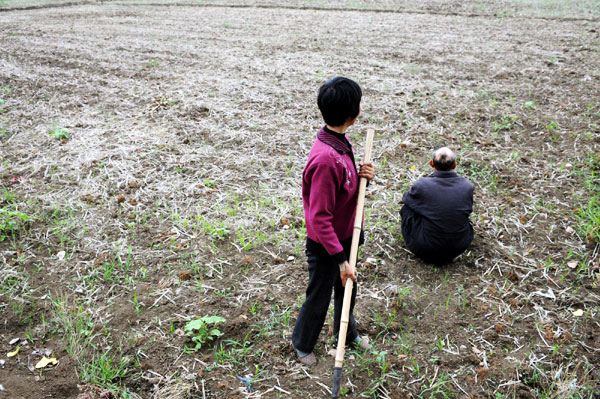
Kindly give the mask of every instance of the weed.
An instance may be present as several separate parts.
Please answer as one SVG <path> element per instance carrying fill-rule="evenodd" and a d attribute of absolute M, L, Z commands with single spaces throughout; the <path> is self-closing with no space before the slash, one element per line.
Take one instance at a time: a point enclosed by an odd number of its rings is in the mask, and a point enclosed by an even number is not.
<path fill-rule="evenodd" d="M 442 284 L 442 288 L 446 288 L 448 282 L 450 277 L 448 271 L 445 271 L 444 275 L 441 278 Z"/>
<path fill-rule="evenodd" d="M 226 321 L 223 317 L 217 316 L 204 316 L 195 320 L 191 320 L 186 323 L 184 330 L 188 336 L 192 336 L 192 341 L 196 343 L 194 350 L 198 351 L 205 343 L 223 335 L 222 331 L 210 326 L 215 326 Z"/>
<path fill-rule="evenodd" d="M 18 211 L 6 209 L 4 206 L 0 210 L 0 242 L 10 237 L 14 237 L 17 232 L 23 227 L 24 223 L 29 221 L 32 219 L 24 213 Z"/>
<path fill-rule="evenodd" d="M 556 122 L 552 121 L 546 126 L 546 130 L 550 131 L 551 132 L 558 130 L 559 128 L 558 124 Z"/>
<path fill-rule="evenodd" d="M 437 378 L 437 380 L 435 376 L 432 378 L 426 377 L 426 383 L 423 384 L 421 388 L 421 398 L 435 399 L 440 398 L 446 399 L 455 398 L 454 393 L 450 390 L 451 380 L 449 376 L 444 374 Z"/>
<path fill-rule="evenodd" d="M 386 379 L 390 376 L 394 376 L 397 374 L 390 372 L 391 362 L 387 358 L 387 351 L 376 352 L 376 364 L 378 369 L 378 375 L 374 376 L 374 377 L 366 392 L 363 393 L 363 395 L 375 395 L 384 384 Z M 369 375 L 371 372 L 369 369 Z"/>
<path fill-rule="evenodd" d="M 247 358 L 251 353 L 253 357 L 260 352 L 253 350 L 254 346 L 248 339 L 250 333 L 246 333 L 242 342 L 235 340 L 226 340 L 217 347 L 214 348 L 213 352 L 216 365 L 230 364 L 236 367 L 244 367 L 248 362 Z"/>
<path fill-rule="evenodd" d="M 398 309 L 406 308 L 407 304 L 406 300 L 410 297 L 410 289 L 409 287 L 399 288 L 397 297 L 394 300 L 394 304 L 393 306 Z"/>
<path fill-rule="evenodd" d="M 91 361 L 83 364 L 80 370 L 79 375 L 82 380 L 96 386 L 119 390 L 118 388 L 118 384 L 122 379 L 126 377 L 128 373 L 129 359 L 125 357 L 119 357 L 119 359 L 108 350 L 100 355 L 96 355 Z"/>
<path fill-rule="evenodd" d="M 416 377 L 420 377 L 421 375 L 421 370 L 419 365 L 416 361 L 413 355 L 411 353 L 410 357 L 412 365 L 412 370 Z"/>
<path fill-rule="evenodd" d="M 591 242 L 600 242 L 600 196 L 597 195 L 592 197 L 586 205 L 578 209 L 577 214 L 577 224 L 579 232 Z"/>
<path fill-rule="evenodd" d="M 276 333 L 284 337 L 288 332 L 291 316 L 291 309 L 287 308 L 283 310 L 277 305 L 273 305 L 270 309 L 270 313 L 268 318 L 252 325 L 254 327 L 258 329 L 258 334 L 262 337 L 272 336 Z"/>
<path fill-rule="evenodd" d="M 253 316 L 257 316 L 261 314 L 262 310 L 262 305 L 258 302 L 253 302 L 250 306 L 249 310 L 250 312 Z"/>
<path fill-rule="evenodd" d="M 384 329 L 386 328 L 386 324 L 383 315 L 382 317 L 382 313 L 378 312 L 374 309 L 370 309 L 371 313 L 372 313 L 371 322 L 375 324 L 376 326 L 381 328 Z"/>
<path fill-rule="evenodd" d="M 535 397 L 545 399 L 563 398 L 576 399 L 589 399 L 596 398 L 598 392 L 597 387 L 593 387 L 587 379 L 591 366 L 588 364 L 582 368 L 580 364 L 570 371 L 569 369 L 571 365 L 548 373 L 543 372 L 546 370 L 533 369 L 525 371 L 522 379 L 524 383 L 530 387 Z"/>
<path fill-rule="evenodd" d="M 55 139 L 62 140 L 68 140 L 69 138 L 69 133 L 67 129 L 63 128 L 57 128 L 53 130 L 52 130 L 50 134 L 51 137 Z"/>
<path fill-rule="evenodd" d="M 499 182 L 501 178 L 499 174 L 493 172 L 486 164 L 485 166 L 470 164 L 465 169 L 465 173 L 470 180 L 477 184 L 482 188 L 488 188 L 492 191 L 495 191 Z"/>
<path fill-rule="evenodd" d="M 493 121 L 493 129 L 495 132 L 506 131 L 510 130 L 516 126 L 518 121 L 519 117 L 515 116 L 502 115 L 499 119 Z"/>
<path fill-rule="evenodd" d="M 435 345 L 437 349 L 441 352 L 443 351 L 444 345 L 444 338 L 442 337 L 436 337 L 435 341 Z"/>
<path fill-rule="evenodd" d="M 204 186 L 208 188 L 215 189 L 216 187 L 216 181 L 212 179 L 205 179 L 203 183 L 204 183 Z"/>
<path fill-rule="evenodd" d="M 135 311 L 138 316 L 140 315 L 143 307 L 145 307 L 145 305 L 144 303 L 139 301 L 138 298 L 136 290 L 134 293 L 133 299 L 129 301 L 129 302 L 133 304 L 134 308 Z"/>
<path fill-rule="evenodd" d="M 213 223 L 202 215 L 198 214 L 195 219 L 196 225 L 191 228 L 198 229 L 204 233 L 209 235 L 214 238 L 219 240 L 223 240 L 230 234 L 230 230 L 226 228 L 224 221 L 218 224 Z"/>
<path fill-rule="evenodd" d="M 57 331 L 62 332 L 65 341 L 67 353 L 77 360 L 83 355 L 87 348 L 93 345 L 92 343 L 94 336 L 94 323 L 91 316 L 84 310 L 83 306 L 75 304 L 70 305 L 67 296 L 61 296 L 52 299 L 53 310 L 54 314 L 54 320 L 57 325 Z"/>

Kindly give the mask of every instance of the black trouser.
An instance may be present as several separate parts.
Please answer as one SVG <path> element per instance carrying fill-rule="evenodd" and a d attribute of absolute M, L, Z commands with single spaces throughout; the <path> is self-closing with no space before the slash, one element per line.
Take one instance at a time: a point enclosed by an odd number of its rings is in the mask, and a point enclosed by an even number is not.
<path fill-rule="evenodd" d="M 332 289 L 334 293 L 334 336 L 338 335 L 344 295 L 344 287 L 341 282 L 339 267 L 325 251 L 314 251 L 307 249 L 306 254 L 308 258 L 309 282 L 306 292 L 306 299 L 301 308 L 295 325 L 292 337 L 292 343 L 295 348 L 303 352 L 311 353 L 317 341 L 325 321 L 331 298 Z M 355 283 L 353 288 L 348 329 L 346 343 L 352 343 L 358 336 L 356 322 L 353 316 L 357 285 Z M 344 248 L 347 257 L 349 253 L 349 248 Z"/>
<path fill-rule="evenodd" d="M 474 236 L 473 227 L 469 224 L 465 230 L 465 234 L 452 234 L 441 238 L 441 233 L 435 234 L 426 232 L 423 225 L 423 218 L 416 214 L 409 208 L 406 205 L 401 208 L 401 224 L 403 237 L 406 245 L 410 251 L 427 263 L 431 263 L 441 265 L 451 262 L 454 258 L 463 253 L 469 246 Z M 437 242 L 437 245 L 431 245 L 432 241 Z"/>

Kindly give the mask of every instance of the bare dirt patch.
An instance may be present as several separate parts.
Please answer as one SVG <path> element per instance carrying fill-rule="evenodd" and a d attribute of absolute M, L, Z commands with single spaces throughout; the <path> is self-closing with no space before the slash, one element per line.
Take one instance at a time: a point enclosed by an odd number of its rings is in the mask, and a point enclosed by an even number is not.
<path fill-rule="evenodd" d="M 347 74 L 364 87 L 363 117 L 351 134 L 358 155 L 362 153 L 362 130 L 373 125 L 378 133 L 374 149 L 378 172 L 367 201 L 368 238 L 360 259 L 374 258 L 361 271 L 357 316 L 360 331 L 374 342 L 373 351 L 348 353 L 343 387 L 347 397 L 432 398 L 483 398 L 592 397 L 598 393 L 600 352 L 598 239 L 594 219 L 600 164 L 600 31 L 598 22 L 397 13 L 256 8 L 135 6 L 109 4 L 0 13 L 0 117 L 2 209 L 28 216 L 11 216 L 14 225 L 0 244 L 2 329 L 0 381 L 9 397 L 101 397 L 108 390 L 121 397 L 321 397 L 330 385 L 333 360 L 326 353 L 332 347 L 326 326 L 316 350 L 321 364 L 308 371 L 295 362 L 289 339 L 306 280 L 299 178 L 320 120 L 315 102 L 317 87 L 328 77 Z M 477 235 L 472 249 L 447 268 L 435 269 L 418 261 L 403 248 L 398 213 L 402 192 L 425 173 L 432 148 L 445 144 L 459 151 L 461 172 L 476 185 L 476 210 L 472 218 Z M 188 319 L 214 314 L 224 317 L 223 336 L 195 351 L 183 330 Z M 36 349 L 50 347 L 60 365 L 39 375 L 23 366 Z M 6 358 L 13 336 L 27 341 L 18 358 Z"/>

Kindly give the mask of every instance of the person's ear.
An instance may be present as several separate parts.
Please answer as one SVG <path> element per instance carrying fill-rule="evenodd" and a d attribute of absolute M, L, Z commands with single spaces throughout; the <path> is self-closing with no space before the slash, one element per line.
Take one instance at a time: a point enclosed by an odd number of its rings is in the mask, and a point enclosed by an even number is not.
<path fill-rule="evenodd" d="M 457 164 L 458 163 L 454 162 L 451 167 L 450 170 L 454 170 L 456 168 Z"/>
<path fill-rule="evenodd" d="M 435 166 L 433 160 L 430 160 L 429 165 L 433 168 L 435 169 Z"/>

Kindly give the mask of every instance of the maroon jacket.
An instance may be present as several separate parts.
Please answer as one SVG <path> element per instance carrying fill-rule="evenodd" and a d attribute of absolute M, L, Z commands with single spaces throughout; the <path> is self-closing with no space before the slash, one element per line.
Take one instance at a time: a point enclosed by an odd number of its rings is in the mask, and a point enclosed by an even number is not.
<path fill-rule="evenodd" d="M 306 228 L 308 239 L 322 245 L 326 251 L 338 263 L 342 263 L 346 258 L 342 242 L 352 237 L 354 217 L 358 194 L 358 187 L 359 179 L 350 142 L 341 135 L 328 132 L 324 126 L 318 133 L 308 157 L 307 163 L 303 172 L 302 191 Z"/>

